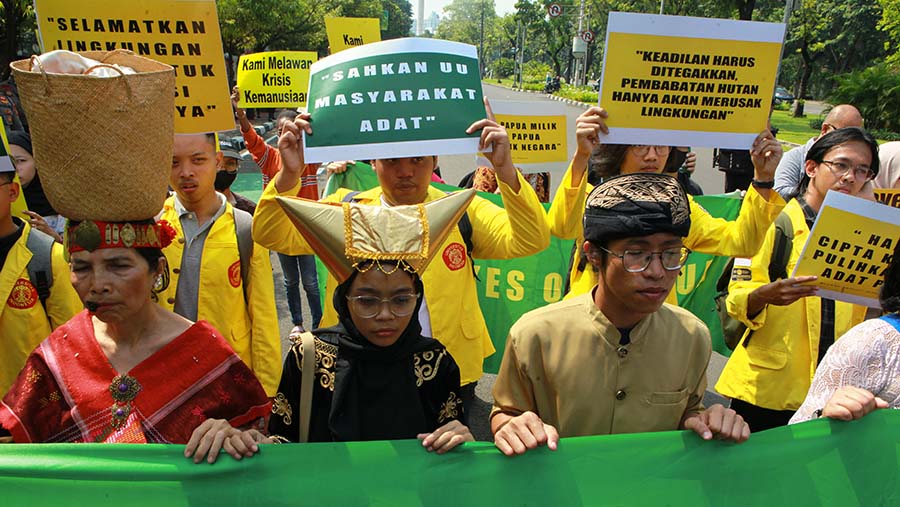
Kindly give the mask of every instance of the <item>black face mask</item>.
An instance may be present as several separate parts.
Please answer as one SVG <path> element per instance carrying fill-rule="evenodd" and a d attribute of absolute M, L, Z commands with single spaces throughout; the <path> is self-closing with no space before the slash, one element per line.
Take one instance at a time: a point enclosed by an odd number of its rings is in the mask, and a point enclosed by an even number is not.
<path fill-rule="evenodd" d="M 217 171 L 214 185 L 216 190 L 220 192 L 227 190 L 232 184 L 236 178 L 238 172 L 219 171 L 218 173 Z"/>

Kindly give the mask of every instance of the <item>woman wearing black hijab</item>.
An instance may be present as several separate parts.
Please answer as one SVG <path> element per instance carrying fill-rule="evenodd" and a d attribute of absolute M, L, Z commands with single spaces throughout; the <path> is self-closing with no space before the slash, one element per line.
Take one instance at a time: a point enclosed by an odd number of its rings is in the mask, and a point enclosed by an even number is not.
<path fill-rule="evenodd" d="M 423 336 L 418 314 L 423 302 L 423 287 L 419 275 L 437 250 L 428 245 L 440 245 L 455 225 L 474 192 L 468 191 L 420 206 L 376 207 L 346 203 L 343 207 L 290 198 L 282 203 L 301 232 L 316 238 L 314 248 L 338 280 L 343 280 L 334 292 L 333 303 L 340 319 L 337 326 L 313 330 L 314 339 L 298 340 L 287 355 L 269 426 L 272 441 L 304 442 L 303 433 L 307 430 L 309 442 L 385 440 L 419 438 L 429 451 L 444 453 L 463 442 L 474 440 L 466 425 L 459 391 L 460 373 L 457 365 L 440 341 Z M 314 343 L 315 365 L 310 406 L 303 415 L 303 381 L 304 352 Z"/>

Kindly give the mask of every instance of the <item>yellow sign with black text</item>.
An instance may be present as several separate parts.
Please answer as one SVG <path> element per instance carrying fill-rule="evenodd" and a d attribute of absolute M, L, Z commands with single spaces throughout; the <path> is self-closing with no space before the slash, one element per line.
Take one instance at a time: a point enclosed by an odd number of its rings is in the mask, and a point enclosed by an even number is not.
<path fill-rule="evenodd" d="M 900 189 L 875 189 L 874 193 L 877 201 L 883 204 L 896 208 L 900 208 Z"/>
<path fill-rule="evenodd" d="M 730 131 L 756 134 L 766 123 L 771 105 L 775 74 L 781 51 L 781 44 L 616 33 L 610 34 L 605 79 L 609 86 L 604 87 L 600 102 L 610 113 L 608 125 L 621 127 L 702 131 Z"/>
<path fill-rule="evenodd" d="M 325 17 L 326 30 L 331 54 L 355 47 L 381 40 L 380 20 L 376 18 Z"/>
<path fill-rule="evenodd" d="M 567 137 L 567 118 L 563 115 L 546 116 L 503 114 L 495 114 L 497 122 L 505 127 L 509 137 L 513 164 L 549 163 L 554 162 L 566 162 L 568 158 L 566 141 Z"/>
<path fill-rule="evenodd" d="M 896 242 L 900 240 L 900 210 L 888 207 L 859 198 L 845 196 L 829 191 L 792 276 L 818 276 L 815 284 L 819 289 L 820 296 L 878 308 L 878 294 L 883 282 L 884 273 L 890 263 Z"/>
<path fill-rule="evenodd" d="M 317 52 L 286 51 L 242 55 L 238 61 L 237 82 L 240 91 L 239 106 L 243 108 L 257 108 L 280 107 L 293 108 L 306 106 L 307 101 L 310 67 L 317 59 Z"/>
<path fill-rule="evenodd" d="M 234 122 L 215 1 L 211 0 L 139 0 L 135 1 L 99 0 L 76 2 L 69 0 L 34 0 L 41 44 L 44 52 L 59 49 L 77 52 L 128 49 L 139 55 L 174 66 L 176 72 L 175 133 L 195 133 L 234 129 Z"/>

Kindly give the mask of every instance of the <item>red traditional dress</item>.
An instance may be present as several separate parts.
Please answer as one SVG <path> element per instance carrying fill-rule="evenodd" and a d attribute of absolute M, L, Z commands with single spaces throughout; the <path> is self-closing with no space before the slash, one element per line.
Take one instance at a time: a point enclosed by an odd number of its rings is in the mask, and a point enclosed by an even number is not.
<path fill-rule="evenodd" d="M 264 430 L 271 404 L 257 379 L 214 328 L 201 320 L 124 375 L 113 369 L 95 337 L 90 313 L 83 311 L 58 328 L 34 350 L 10 390 L 0 403 L 0 431 L 9 432 L 16 443 L 55 442 L 187 443 L 193 431 L 207 418 L 226 419 L 235 427 L 256 427 Z"/>

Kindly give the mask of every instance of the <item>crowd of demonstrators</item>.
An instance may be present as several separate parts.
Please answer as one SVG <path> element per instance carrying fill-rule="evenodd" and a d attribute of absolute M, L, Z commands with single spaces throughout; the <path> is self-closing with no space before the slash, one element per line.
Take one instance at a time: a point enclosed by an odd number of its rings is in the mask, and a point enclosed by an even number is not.
<path fill-rule="evenodd" d="M 547 217 L 552 234 L 563 239 L 577 239 L 569 279 L 569 291 L 566 297 L 572 297 L 590 291 L 597 283 L 597 273 L 590 265 L 583 250 L 582 222 L 586 196 L 594 184 L 618 174 L 662 172 L 672 151 L 670 146 L 628 145 L 600 144 L 600 134 L 608 132 L 605 121 L 608 115 L 604 109 L 595 106 L 589 109 L 576 120 L 576 151 L 551 204 Z M 768 227 L 781 211 L 785 203 L 778 194 L 771 190 L 775 168 L 782 155 L 782 147 L 768 131 L 763 131 L 754 141 L 750 152 L 755 168 L 754 188 L 746 194 L 738 219 L 731 221 L 713 217 L 689 196 L 691 212 L 691 229 L 685 240 L 685 246 L 693 251 L 717 255 L 734 256 L 751 256 L 759 249 Z M 674 303 L 676 299 L 673 291 L 668 301 Z"/>
<path fill-rule="evenodd" d="M 740 416 L 718 404 L 704 410 L 701 402 L 707 385 L 706 372 L 711 350 L 709 331 L 700 319 L 680 308 L 664 303 L 688 254 L 683 242 L 692 227 L 689 199 L 676 178 L 649 172 L 610 177 L 591 191 L 584 214 L 585 255 L 598 274 L 598 283 L 587 293 L 527 313 L 511 328 L 494 390 L 494 408 L 490 418 L 496 446 L 507 455 L 519 454 L 544 443 L 554 450 L 560 437 L 660 431 L 691 429 L 707 441 L 714 438 L 743 442 L 751 432 Z"/>
<path fill-rule="evenodd" d="M 419 438 L 428 450 L 443 453 L 473 438 L 466 425 L 460 393 L 460 371 L 453 358 L 439 340 L 424 336 L 417 315 L 422 303 L 423 285 L 420 276 L 429 261 L 424 240 L 426 234 L 439 243 L 454 227 L 453 216 L 470 201 L 471 193 L 428 202 L 422 215 L 413 205 L 381 209 L 355 203 L 345 208 L 314 202 L 289 204 L 289 213 L 305 225 L 299 229 L 309 240 L 339 283 L 332 299 L 340 321 L 333 327 L 317 329 L 294 344 L 286 359 L 269 429 L 275 441 L 301 442 L 408 439 Z M 348 239 L 343 228 L 332 225 L 344 223 L 345 213 L 353 217 Z M 341 256 L 325 245 L 346 245 Z M 314 384 L 304 392 L 306 383 Z"/>
<path fill-rule="evenodd" d="M 793 424 L 819 417 L 847 420 L 859 419 L 877 408 L 900 408 L 900 242 L 896 242 L 890 263 L 884 274 L 884 279 L 879 298 L 882 309 L 885 313 L 881 318 L 871 319 L 855 326 L 840 338 L 827 352 L 818 367 L 805 400 L 789 422 Z"/>
<path fill-rule="evenodd" d="M 318 278 L 314 255 L 290 255 L 274 248 L 277 253 L 282 270 L 284 287 L 293 326 L 291 336 L 295 338 L 304 331 L 302 304 L 300 289 L 301 283 L 307 299 L 311 315 L 310 329 L 317 327 L 323 315 Z M 239 89 L 236 85 L 233 89 L 231 99 L 247 149 L 261 170 L 263 189 L 270 181 L 282 168 L 281 155 L 277 149 L 267 143 L 255 130 L 247 118 L 244 110 L 238 106 Z M 313 200 L 319 199 L 317 174 L 318 164 L 309 164 L 304 166 L 300 179 L 300 185 L 295 196 Z M 284 110 L 276 116 L 276 126 L 278 137 L 282 134 L 285 124 L 292 122 L 297 115 L 296 111 Z"/>
<path fill-rule="evenodd" d="M 54 330 L 66 322 L 81 309 L 81 304 L 70 280 L 68 265 L 64 257 L 63 246 L 51 237 L 32 227 L 30 223 L 12 215 L 12 204 L 19 197 L 20 187 L 14 180 L 14 171 L 0 172 L 0 294 L 5 303 L 0 309 L 0 335 L 2 339 L 2 351 L 0 355 L 0 397 L 8 391 L 34 348 Z"/>
<path fill-rule="evenodd" d="M 45 195 L 35 163 L 30 133 L 23 131 L 11 131 L 9 135 L 10 155 L 15 165 L 21 186 L 21 191 L 28 209 L 25 213 L 30 226 L 43 232 L 54 238 L 57 242 L 62 243 L 61 233 L 64 231 L 66 219 L 55 211 Z"/>
<path fill-rule="evenodd" d="M 782 212 L 792 222 L 790 272 L 828 191 L 859 195 L 898 185 L 896 146 L 879 146 L 863 129 L 858 110 L 846 104 L 832 109 L 818 137 L 785 155 L 769 129 L 759 133 L 747 155 L 754 169 L 740 214 L 734 222 L 711 217 L 690 195 L 703 193 L 689 177 L 697 158 L 685 147 L 601 144 L 608 114 L 600 107 L 589 108 L 576 122 L 576 152 L 547 214 L 538 195 L 550 182 L 526 179 L 513 164 L 508 134 L 490 112 L 465 132 L 481 131 L 480 145 L 491 165 L 473 172 L 474 187 L 501 194 L 504 208 L 469 193 L 450 197 L 430 185 L 439 179 L 436 155 L 372 160 L 380 186 L 360 193 L 343 188 L 317 202 L 316 165 L 304 163 L 302 135 L 314 132 L 311 115 L 286 111 L 278 114 L 278 148 L 267 145 L 237 106 L 237 87 L 231 95 L 247 148 L 262 171 L 265 188 L 258 206 L 230 190 L 238 172 L 239 154 L 216 145 L 213 134 L 175 135 L 168 197 L 158 218 L 126 222 L 72 221 L 67 228 L 68 270 L 54 209 L 43 196 L 26 133 L 11 135 L 12 154 L 31 212 L 25 221 L 9 212 L 20 190 L 9 172 L 0 174 L 0 294 L 9 295 L 0 317 L 6 347 L 0 357 L 0 442 L 153 442 L 186 444 L 185 457 L 213 463 L 221 449 L 237 459 L 254 455 L 264 443 L 419 438 L 428 451 L 444 453 L 473 438 L 467 424 L 484 358 L 495 352 L 478 303 L 473 258 L 504 259 L 532 255 L 547 247 L 551 234 L 577 240 L 567 299 L 527 313 L 511 327 L 494 389 L 490 423 L 496 447 L 509 456 L 543 445 L 556 449 L 560 437 L 689 429 L 701 438 L 743 442 L 754 432 L 820 416 L 849 420 L 900 402 L 898 372 L 900 261 L 897 247 L 880 296 L 887 316 L 862 323 L 866 308 L 816 296 L 815 276 L 769 280 L 768 266 L 776 233 L 773 221 Z M 750 274 L 736 277 L 729 288 L 728 311 L 749 328 L 715 386 L 732 404 L 703 407 L 711 348 L 709 331 L 697 317 L 674 305 L 673 285 L 690 251 L 739 257 L 734 264 Z M 291 348 L 283 361 L 268 248 L 280 253 L 292 323 Z M 786 205 L 775 188 L 800 156 L 802 177 Z M 467 208 L 457 223 L 417 214 L 420 206 Z M 313 254 L 323 257 L 330 273 L 323 317 Z M 301 278 L 312 310 L 312 334 L 304 330 L 299 289 Z M 334 244 L 362 243 L 371 254 L 335 256 Z M 443 230 L 426 255 L 401 249 L 423 244 L 428 230 Z M 352 160 L 327 165 L 327 172 L 341 172 Z M 415 216 L 416 225 L 388 228 Z M 345 231 L 345 213 L 356 214 Z"/>
<path fill-rule="evenodd" d="M 769 268 L 777 232 L 772 226 L 758 252 L 750 259 L 736 259 L 727 300 L 728 313 L 747 326 L 742 342 L 733 352 L 716 385 L 718 392 L 732 399 L 731 405 L 756 431 L 786 425 L 805 397 L 815 368 L 835 340 L 864 319 L 867 308 L 816 296 L 815 276 L 787 277 L 776 280 L 770 279 Z M 879 172 L 877 141 L 860 128 L 850 127 L 829 132 L 818 139 L 808 150 L 804 167 L 805 175 L 795 196 L 784 209 L 792 225 L 789 237 L 791 250 L 786 272 L 790 273 L 796 264 L 827 193 L 833 191 L 855 196 Z"/>
<path fill-rule="evenodd" d="M 250 229 L 252 217 L 245 212 L 234 208 L 215 188 L 218 170 L 224 161 L 213 134 L 175 135 L 169 184 L 176 194 L 166 200 L 160 217 L 171 223 L 177 234 L 176 240 L 163 249 L 172 270 L 172 282 L 160 295 L 160 305 L 190 320 L 204 319 L 219 331 L 259 379 L 268 394 L 274 395 L 281 374 L 281 346 L 271 267 L 268 250 L 260 245 L 254 245 Z"/>
<path fill-rule="evenodd" d="M 791 150 L 783 157 L 775 172 L 775 191 L 788 200 L 796 193 L 805 173 L 805 163 L 808 151 L 819 138 L 832 131 L 848 127 L 863 127 L 863 118 L 857 108 L 848 104 L 834 106 L 823 121 L 819 135 L 809 139 L 805 144 Z"/>
<path fill-rule="evenodd" d="M 454 357 L 461 371 L 462 397 L 467 408 L 474 399 L 475 386 L 482 374 L 483 359 L 495 351 L 479 306 L 471 258 L 513 258 L 534 254 L 547 247 L 550 239 L 544 211 L 532 187 L 525 182 L 512 163 L 509 139 L 505 129 L 490 116 L 471 125 L 466 132 L 481 130 L 480 148 L 490 148 L 489 159 L 498 177 L 504 209 L 476 196 L 463 218 L 468 224 L 467 239 L 458 227 L 442 245 L 436 245 L 441 260 L 430 264 L 422 274 L 423 301 L 417 316 L 424 335 L 438 337 Z M 301 132 L 313 133 L 310 115 L 303 113 L 291 124 L 286 124 L 279 142 L 283 167 L 263 193 L 254 218 L 254 239 L 268 248 L 294 255 L 312 253 L 310 245 L 292 225 L 275 198 L 296 195 L 305 165 Z M 379 206 L 413 205 L 431 201 L 446 194 L 430 185 L 433 170 L 437 163 L 436 155 L 373 160 L 373 164 L 380 186 L 349 197 L 355 203 Z M 348 198 L 349 191 L 342 189 L 324 198 L 325 202 L 340 202 Z M 322 325 L 333 325 L 337 320 L 334 308 L 328 306 Z M 337 283 L 329 276 L 326 300 L 331 300 Z"/>

